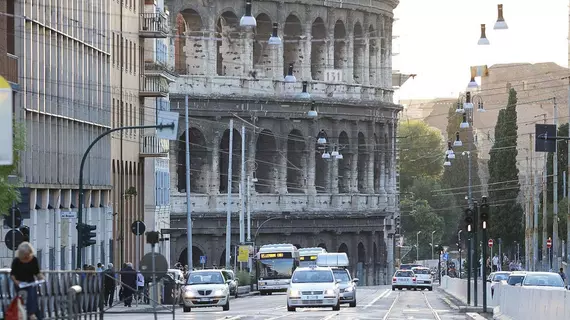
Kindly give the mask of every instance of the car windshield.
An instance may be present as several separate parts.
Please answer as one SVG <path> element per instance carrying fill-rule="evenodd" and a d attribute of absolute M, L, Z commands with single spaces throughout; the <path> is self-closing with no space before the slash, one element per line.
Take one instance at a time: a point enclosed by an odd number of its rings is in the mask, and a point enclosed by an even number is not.
<path fill-rule="evenodd" d="M 494 282 L 499 282 L 504 280 L 508 280 L 509 274 L 507 273 L 496 273 L 493 279 Z"/>
<path fill-rule="evenodd" d="M 522 283 L 523 279 L 524 279 L 524 275 L 514 275 L 516 276 L 510 275 L 507 281 L 507 283 L 510 285 L 514 285 Z"/>
<path fill-rule="evenodd" d="M 414 275 L 413 271 L 397 271 L 395 275 L 395 277 L 414 277 Z"/>
<path fill-rule="evenodd" d="M 413 264 L 402 264 L 400 267 L 400 269 L 405 270 L 410 270 L 415 267 L 421 267 L 421 265 Z"/>
<path fill-rule="evenodd" d="M 221 284 L 225 283 L 223 278 L 221 272 L 215 271 L 211 271 L 213 272 L 202 272 L 190 273 L 190 277 L 189 275 L 187 283 L 188 285 L 207 284 Z"/>
<path fill-rule="evenodd" d="M 334 276 L 336 280 L 340 280 L 343 283 L 349 282 L 350 280 L 350 278 L 348 272 L 345 270 L 333 270 Z"/>
<path fill-rule="evenodd" d="M 259 260 L 259 266 L 260 278 L 267 279 L 290 279 L 293 273 L 295 265 L 294 260 L 289 258 L 285 258 L 283 259 L 263 259 Z"/>
<path fill-rule="evenodd" d="M 412 269 L 415 274 L 431 274 L 430 270 L 428 269 L 424 269 L 414 268 Z"/>
<path fill-rule="evenodd" d="M 559 287 L 564 287 L 564 283 L 561 277 L 557 274 L 527 274 L 523 282 L 523 286 L 538 286 Z"/>
<path fill-rule="evenodd" d="M 297 271 L 293 274 L 292 283 L 328 283 L 334 281 L 333 275 L 331 271 L 323 270 L 301 270 Z"/>

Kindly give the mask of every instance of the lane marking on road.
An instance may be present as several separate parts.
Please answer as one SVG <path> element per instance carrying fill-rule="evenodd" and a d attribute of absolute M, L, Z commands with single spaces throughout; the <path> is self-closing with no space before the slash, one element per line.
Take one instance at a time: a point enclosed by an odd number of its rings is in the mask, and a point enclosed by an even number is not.
<path fill-rule="evenodd" d="M 450 299 L 446 297 L 442 297 L 441 299 L 453 309 L 458 311 L 459 307 L 453 303 Z"/>
<path fill-rule="evenodd" d="M 291 316 L 291 314 L 286 314 L 284 315 L 278 316 L 266 319 L 267 320 L 273 320 L 280 319 L 286 317 Z"/>
<path fill-rule="evenodd" d="M 236 316 L 228 316 L 216 319 L 219 320 L 238 320 L 242 318 L 242 316 L 238 316 L 240 315 Z"/>
<path fill-rule="evenodd" d="M 382 319 L 383 320 L 387 320 L 392 310 L 398 301 L 400 297 L 401 293 L 402 292 L 398 292 L 397 296 L 396 297 L 390 307 L 387 311 L 387 312 Z"/>
<path fill-rule="evenodd" d="M 391 290 L 390 289 L 386 289 L 385 291 L 381 293 L 378 297 L 375 298 L 365 306 L 364 307 L 363 309 L 366 309 L 371 306 L 379 300 L 384 297 L 389 295 L 391 292 Z"/>
<path fill-rule="evenodd" d="M 427 296 L 422 290 L 422 294 L 426 303 L 426 304 L 432 313 L 432 314 L 436 320 L 441 320 L 441 319 L 437 312 L 432 306 L 429 301 Z"/>

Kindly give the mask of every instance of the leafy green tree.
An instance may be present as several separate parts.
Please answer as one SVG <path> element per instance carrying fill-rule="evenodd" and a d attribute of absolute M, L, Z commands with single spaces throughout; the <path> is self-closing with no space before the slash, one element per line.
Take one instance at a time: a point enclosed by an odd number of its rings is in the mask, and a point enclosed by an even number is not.
<path fill-rule="evenodd" d="M 19 186 L 13 184 L 8 181 L 8 176 L 17 174 L 17 168 L 20 158 L 20 152 L 24 150 L 25 144 L 25 131 L 23 126 L 18 124 L 14 124 L 13 154 L 13 165 L 8 165 L 0 166 L 0 214 L 4 215 L 8 214 L 13 202 L 16 201 L 20 201 L 20 197 Z"/>
<path fill-rule="evenodd" d="M 435 213 L 433 208 L 429 205 L 427 201 L 422 199 L 417 200 L 406 198 L 401 201 L 400 204 L 402 215 L 403 234 L 406 241 L 406 245 L 416 246 L 416 236 L 418 231 L 421 231 L 419 238 L 419 247 L 420 259 L 431 259 L 431 235 L 432 231 L 444 230 L 444 219 Z M 439 231 L 434 234 L 434 243 L 440 243 L 442 235 Z M 413 255 L 412 260 L 415 260 L 416 256 L 416 250 L 411 250 Z"/>
<path fill-rule="evenodd" d="M 516 108 L 517 100 L 517 92 L 512 88 L 509 92 L 508 104 L 505 109 L 500 110 L 495 129 L 495 137 L 493 146 L 490 152 L 490 159 L 488 164 L 489 170 L 489 198 L 491 209 L 489 227 L 490 237 L 501 238 L 506 247 L 512 247 L 515 241 L 521 242 L 524 236 L 523 227 L 523 207 L 516 201 L 520 191 L 519 178 L 519 173 L 516 160 L 518 154 L 517 147 L 517 112 Z"/>
<path fill-rule="evenodd" d="M 444 153 L 442 136 L 439 131 L 430 127 L 423 121 L 405 121 L 399 124 L 398 136 L 401 137 L 399 142 L 400 154 L 400 158 L 399 162 L 400 168 L 400 189 L 405 190 L 412 185 L 415 179 L 423 177 L 436 177 L 440 175 L 442 170 L 442 161 Z"/>
<path fill-rule="evenodd" d="M 426 200 L 428 204 L 432 207 L 436 215 L 442 218 L 445 222 L 441 230 L 436 230 L 436 232 L 440 233 L 441 241 L 446 244 L 454 245 L 457 240 L 457 227 L 462 219 L 461 212 L 456 203 L 454 198 L 447 196 L 446 191 L 441 191 L 443 188 L 439 177 L 423 177 L 414 180 L 413 183 L 408 190 L 409 195 L 414 197 L 414 199 L 421 199 Z"/>

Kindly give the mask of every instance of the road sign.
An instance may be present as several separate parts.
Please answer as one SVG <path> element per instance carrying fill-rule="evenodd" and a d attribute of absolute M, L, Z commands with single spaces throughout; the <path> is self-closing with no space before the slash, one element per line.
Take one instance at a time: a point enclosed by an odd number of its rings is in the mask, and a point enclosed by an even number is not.
<path fill-rule="evenodd" d="M 445 252 L 442 256 L 442 260 L 447 261 L 448 259 L 448 252 Z"/>
<path fill-rule="evenodd" d="M 547 241 L 547 247 L 549 250 L 552 246 L 552 241 L 550 237 Z"/>
<path fill-rule="evenodd" d="M 13 91 L 10 85 L 6 79 L 0 76 L 0 147 L 0 165 L 13 165 L 13 119 L 12 121 L 13 113 Z"/>
<path fill-rule="evenodd" d="M 138 221 L 134 221 L 131 226 L 131 230 L 133 233 L 134 234 L 138 236 L 143 235 L 146 229 L 144 222 L 137 220 Z"/>
<path fill-rule="evenodd" d="M 535 124 L 535 152 L 556 152 L 556 148 L 557 144 L 555 139 L 547 139 L 550 137 L 557 137 L 557 129 L 556 125 L 548 124 Z"/>
<path fill-rule="evenodd" d="M 488 245 L 491 249 L 492 248 L 494 243 L 493 239 L 489 239 L 488 241 Z"/>
<path fill-rule="evenodd" d="M 146 277 L 144 278 L 152 279 L 152 259 L 154 254 L 155 260 L 155 265 L 156 277 L 159 279 L 166 276 L 168 268 L 168 263 L 166 259 L 162 254 L 150 252 L 145 255 L 142 259 L 140 263 L 140 267 L 141 273 Z"/>
<path fill-rule="evenodd" d="M 239 262 L 248 262 L 249 258 L 249 246 L 239 246 L 238 261 Z"/>
<path fill-rule="evenodd" d="M 5 238 L 5 243 L 9 250 L 17 250 L 18 246 L 24 241 L 24 237 L 21 231 L 16 229 L 12 229 L 7 232 Z"/>
<path fill-rule="evenodd" d="M 12 229 L 21 227 L 22 221 L 22 216 L 20 210 L 16 207 L 15 207 L 8 209 L 10 210 L 9 214 L 5 219 L 4 221 L 7 226 Z M 11 223 L 14 222 L 14 225 Z"/>
<path fill-rule="evenodd" d="M 179 113 L 174 112 L 159 110 L 157 113 L 157 125 L 165 125 L 174 124 L 174 128 L 157 129 L 157 137 L 161 139 L 174 140 L 178 140 L 178 134 L 177 136 L 178 131 Z"/>
<path fill-rule="evenodd" d="M 205 256 L 200 256 L 200 264 L 206 264 L 207 258 L 207 256 L 203 255 Z"/>

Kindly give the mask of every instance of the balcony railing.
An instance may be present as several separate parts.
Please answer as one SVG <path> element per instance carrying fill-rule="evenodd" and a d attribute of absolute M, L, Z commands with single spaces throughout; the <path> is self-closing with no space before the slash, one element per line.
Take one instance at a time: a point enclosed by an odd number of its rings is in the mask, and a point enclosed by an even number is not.
<path fill-rule="evenodd" d="M 169 92 L 169 87 L 167 79 L 159 75 L 145 75 L 140 78 L 141 83 L 140 84 L 140 96 L 144 98 L 145 97 L 166 97 Z"/>
<path fill-rule="evenodd" d="M 175 81 L 177 74 L 172 66 L 169 66 L 163 63 L 162 63 L 155 61 L 145 61 L 145 74 L 148 75 L 160 75 L 166 78 L 167 78 L 167 80 L 171 82 Z"/>
<path fill-rule="evenodd" d="M 18 57 L 13 55 L 9 53 L 7 53 L 7 62 L 5 66 L 0 66 L 2 70 L 2 74 L 6 79 L 8 81 L 14 83 L 18 83 Z"/>
<path fill-rule="evenodd" d="M 140 27 L 139 33 L 140 37 L 145 38 L 165 38 L 168 36 L 169 30 L 167 22 L 168 22 L 166 15 L 163 13 L 140 13 Z"/>
<path fill-rule="evenodd" d="M 143 134 L 140 139 L 140 157 L 167 157 L 169 150 L 169 141 L 167 140 L 158 138 L 155 134 Z"/>

